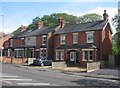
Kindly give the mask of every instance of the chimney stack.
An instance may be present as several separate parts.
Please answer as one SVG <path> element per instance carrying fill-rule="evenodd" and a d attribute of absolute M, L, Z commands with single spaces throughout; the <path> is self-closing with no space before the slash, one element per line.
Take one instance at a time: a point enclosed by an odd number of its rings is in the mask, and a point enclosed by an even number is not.
<path fill-rule="evenodd" d="M 38 23 L 38 29 L 42 28 L 43 27 L 43 23 L 44 22 L 40 21 Z"/>
<path fill-rule="evenodd" d="M 110 20 L 108 18 L 109 16 L 106 12 L 106 10 L 104 10 L 103 19 L 106 21 Z"/>
<path fill-rule="evenodd" d="M 21 32 L 27 31 L 26 30 L 26 26 L 22 25 L 21 26 Z"/>
<path fill-rule="evenodd" d="M 63 17 L 60 17 L 58 20 L 61 28 L 64 27 L 65 23 L 65 21 Z"/>

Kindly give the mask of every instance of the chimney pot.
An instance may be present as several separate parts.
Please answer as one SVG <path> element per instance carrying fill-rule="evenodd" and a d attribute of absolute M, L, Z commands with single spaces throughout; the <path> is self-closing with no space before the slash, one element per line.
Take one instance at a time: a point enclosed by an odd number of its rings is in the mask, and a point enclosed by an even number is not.
<path fill-rule="evenodd" d="M 43 23 L 44 22 L 40 21 L 38 23 L 38 29 L 42 28 L 43 27 Z"/>
<path fill-rule="evenodd" d="M 106 12 L 106 10 L 104 10 L 103 19 L 106 21 L 110 20 L 108 18 L 109 16 Z"/>

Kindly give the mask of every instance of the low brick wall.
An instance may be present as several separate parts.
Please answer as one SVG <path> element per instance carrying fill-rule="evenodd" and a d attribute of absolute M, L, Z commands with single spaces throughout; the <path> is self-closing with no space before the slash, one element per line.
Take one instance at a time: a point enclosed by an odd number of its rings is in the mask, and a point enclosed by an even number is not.
<path fill-rule="evenodd" d="M 15 64 L 27 63 L 27 58 L 12 58 L 12 63 Z"/>
<path fill-rule="evenodd" d="M 52 68 L 62 67 L 66 67 L 66 66 L 65 62 L 52 62 Z"/>
<path fill-rule="evenodd" d="M 27 63 L 27 58 L 12 58 L 12 59 L 7 57 L 3 57 L 2 61 L 3 63 L 7 63 L 18 64 Z M 11 62 L 11 60 L 12 60 L 12 61 Z"/>
<path fill-rule="evenodd" d="M 88 62 L 87 65 L 87 72 L 96 71 L 94 70 L 100 69 L 100 62 Z"/>
<path fill-rule="evenodd" d="M 2 60 L 3 63 L 11 63 L 11 58 L 5 57 L 3 57 Z"/>
<path fill-rule="evenodd" d="M 29 65 L 33 64 L 33 60 L 37 59 L 35 58 L 28 58 L 28 65 Z"/>

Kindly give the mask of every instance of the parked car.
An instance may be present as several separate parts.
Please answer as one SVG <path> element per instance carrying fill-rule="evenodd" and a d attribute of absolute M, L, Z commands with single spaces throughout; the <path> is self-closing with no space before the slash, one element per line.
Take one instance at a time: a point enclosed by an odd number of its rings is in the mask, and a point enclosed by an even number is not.
<path fill-rule="evenodd" d="M 45 58 L 46 59 L 40 59 L 42 58 L 38 59 L 37 59 L 33 61 L 33 65 L 38 66 L 52 66 L 52 60 L 49 60 Z"/>

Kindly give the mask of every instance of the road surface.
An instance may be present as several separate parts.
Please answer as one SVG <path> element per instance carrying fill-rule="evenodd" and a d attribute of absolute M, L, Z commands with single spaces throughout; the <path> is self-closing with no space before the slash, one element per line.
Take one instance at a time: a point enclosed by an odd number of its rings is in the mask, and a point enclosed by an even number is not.
<path fill-rule="evenodd" d="M 84 77 L 76 75 L 66 74 L 63 72 L 59 72 L 52 70 L 54 71 L 44 70 L 37 70 L 33 68 L 34 69 L 29 69 L 17 67 L 16 65 L 8 64 L 2 64 L 2 72 L 0 73 L 1 79 L 0 81 L 2 82 L 2 86 L 118 86 L 118 81 L 114 80 L 103 79 L 97 78 Z"/>

